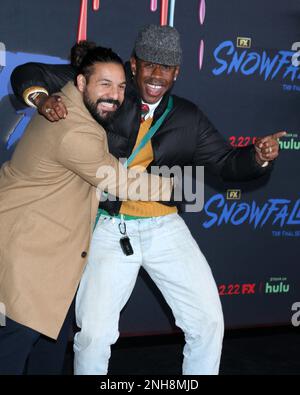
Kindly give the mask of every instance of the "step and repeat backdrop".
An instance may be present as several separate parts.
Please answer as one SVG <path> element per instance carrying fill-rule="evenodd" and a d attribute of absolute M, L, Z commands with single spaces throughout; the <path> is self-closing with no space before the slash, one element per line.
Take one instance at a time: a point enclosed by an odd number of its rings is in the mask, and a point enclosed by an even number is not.
<path fill-rule="evenodd" d="M 233 147 L 243 147 L 253 143 L 257 137 L 283 130 L 289 132 L 280 142 L 281 152 L 271 176 L 251 182 L 223 183 L 205 171 L 205 202 L 203 210 L 197 213 L 182 213 L 183 217 L 212 268 L 219 290 L 227 328 L 279 325 L 291 324 L 292 316 L 296 314 L 300 299 L 300 109 L 300 2 L 296 0 L 226 0 L 89 0 L 52 0 L 44 1 L 2 0 L 0 7 L 0 164 L 9 159 L 34 110 L 25 108 L 13 95 L 10 84 L 10 74 L 17 65 L 31 61 L 50 63 L 67 63 L 70 49 L 78 39 L 87 39 L 112 48 L 125 59 L 129 59 L 137 32 L 145 23 L 168 24 L 176 27 L 181 35 L 184 56 L 180 76 L 174 88 L 175 93 L 193 101 L 201 108 Z M 120 329 L 123 335 L 177 332 L 172 315 L 155 286 L 142 270 L 131 298 L 122 314 Z"/>

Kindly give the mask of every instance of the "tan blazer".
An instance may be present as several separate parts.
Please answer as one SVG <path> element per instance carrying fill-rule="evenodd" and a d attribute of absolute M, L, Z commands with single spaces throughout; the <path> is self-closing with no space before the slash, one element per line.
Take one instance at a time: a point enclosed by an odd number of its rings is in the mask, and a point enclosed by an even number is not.
<path fill-rule="evenodd" d="M 98 205 L 95 186 L 104 180 L 107 192 L 114 193 L 117 182 L 121 182 L 118 192 L 121 198 L 126 197 L 127 185 L 132 186 L 134 182 L 123 166 L 119 166 L 118 160 L 108 153 L 106 132 L 90 115 L 83 103 L 81 95 L 73 83 L 68 83 L 62 90 L 62 97 L 68 109 L 68 118 L 57 123 L 51 123 L 38 114 L 32 120 L 19 143 L 11 160 L 3 165 L 0 172 L 0 302 L 5 304 L 7 317 L 50 337 L 56 339 L 75 294 L 86 263 L 86 258 Z M 160 179 L 151 190 L 150 200 L 159 200 L 159 193 L 164 192 L 165 201 L 169 199 L 171 192 L 170 180 Z M 119 178 L 97 178 L 96 174 L 99 166 L 108 165 L 115 167 Z M 143 173 L 141 177 L 143 187 L 158 177 Z"/>

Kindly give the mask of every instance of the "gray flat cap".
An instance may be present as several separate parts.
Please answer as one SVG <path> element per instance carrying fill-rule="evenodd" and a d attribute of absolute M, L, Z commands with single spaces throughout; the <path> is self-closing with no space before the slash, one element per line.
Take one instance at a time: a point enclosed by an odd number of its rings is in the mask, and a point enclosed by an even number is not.
<path fill-rule="evenodd" d="M 135 53 L 138 58 L 145 61 L 154 63 L 172 66 L 176 66 L 180 65 L 182 52 L 179 33 L 175 28 L 168 26 L 148 25 L 141 29 L 136 40 L 134 50 Z"/>

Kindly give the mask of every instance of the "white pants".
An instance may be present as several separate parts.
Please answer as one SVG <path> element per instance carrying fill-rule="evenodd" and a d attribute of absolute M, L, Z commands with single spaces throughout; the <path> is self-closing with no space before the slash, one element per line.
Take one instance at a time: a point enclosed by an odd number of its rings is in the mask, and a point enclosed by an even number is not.
<path fill-rule="evenodd" d="M 132 293 L 141 266 L 145 269 L 160 290 L 173 313 L 177 325 L 184 332 L 186 344 L 184 348 L 183 374 L 190 375 L 218 374 L 224 329 L 222 310 L 217 288 L 206 260 L 182 218 L 177 213 L 166 216 L 146 219 L 126 221 L 127 230 L 134 252 L 132 256 L 125 256 L 121 249 L 119 242 L 121 236 L 118 227 L 120 220 L 113 220 L 108 217 L 101 217 L 95 229 L 91 244 L 88 262 L 77 294 L 76 307 L 77 324 L 82 330 L 76 334 L 74 343 L 75 359 L 75 375 L 87 374 L 102 375 L 107 373 L 111 345 L 115 343 L 120 335 L 118 330 L 120 313 Z"/>

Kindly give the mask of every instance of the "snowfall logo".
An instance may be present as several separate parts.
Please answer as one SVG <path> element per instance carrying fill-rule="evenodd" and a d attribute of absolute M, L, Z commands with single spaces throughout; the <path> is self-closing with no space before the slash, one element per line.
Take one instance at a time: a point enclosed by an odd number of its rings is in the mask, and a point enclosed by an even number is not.
<path fill-rule="evenodd" d="M 169 24 L 170 26 L 174 26 L 174 20 L 176 0 L 161 0 L 161 11 L 160 24 L 165 25 Z M 77 37 L 77 42 L 88 39 L 87 38 L 88 11 L 88 0 L 81 0 L 80 14 L 79 21 Z M 150 0 L 150 9 L 152 12 L 156 12 L 158 7 L 158 0 Z M 100 0 L 92 0 L 92 8 L 96 13 L 100 8 Z"/>

